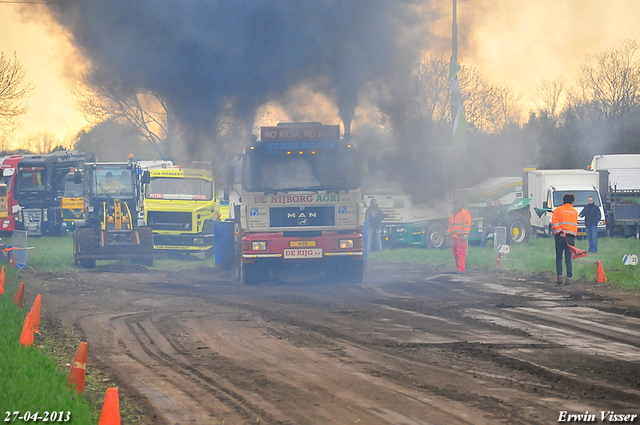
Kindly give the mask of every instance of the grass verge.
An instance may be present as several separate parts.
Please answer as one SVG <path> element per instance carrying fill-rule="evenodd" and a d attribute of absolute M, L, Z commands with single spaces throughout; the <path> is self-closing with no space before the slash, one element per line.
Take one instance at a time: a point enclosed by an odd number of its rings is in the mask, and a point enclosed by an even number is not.
<path fill-rule="evenodd" d="M 71 235 L 59 237 L 41 237 L 28 239 L 28 246 L 32 248 L 28 250 L 28 255 L 27 264 L 37 272 L 61 272 L 73 267 L 73 240 Z M 153 266 L 148 268 L 152 270 L 179 270 L 192 269 L 200 267 L 215 267 L 215 262 L 213 258 L 209 259 L 204 259 L 204 253 L 199 254 L 181 255 L 174 258 L 160 259 L 155 260 Z M 98 260 L 95 265 L 100 266 L 114 264 L 131 264 L 131 261 L 124 260 L 118 261 L 106 261 Z"/>
<path fill-rule="evenodd" d="M 626 266 L 621 263 L 625 254 L 634 254 L 640 256 L 640 241 L 632 238 L 600 238 L 598 244 L 598 253 L 590 253 L 585 257 L 573 260 L 573 270 L 574 278 L 584 278 L 591 281 L 597 282 L 597 260 L 601 261 L 609 283 L 617 285 L 624 289 L 640 290 L 640 266 Z M 555 274 L 555 247 L 553 238 L 533 238 L 527 244 L 510 246 L 510 252 L 501 263 L 499 269 L 506 272 L 528 275 L 551 271 Z M 373 261 L 424 263 L 436 268 L 446 270 L 455 270 L 455 263 L 450 248 L 439 250 L 428 250 L 416 248 L 397 248 L 371 253 L 368 258 Z M 493 253 L 493 246 L 489 245 L 486 249 L 470 245 L 466 261 L 466 268 L 470 271 L 485 271 L 494 270 L 495 257 Z M 588 240 L 578 240 L 575 245 L 581 249 L 588 250 Z"/>
<path fill-rule="evenodd" d="M 19 417 L 28 412 L 32 414 L 38 413 L 41 418 L 48 412 L 64 412 L 65 418 L 68 411 L 71 419 L 68 423 L 79 424 L 97 424 L 97 413 L 84 398 L 73 393 L 67 386 L 66 374 L 61 371 L 52 359 L 43 354 L 40 348 L 20 346 L 19 341 L 27 312 L 13 305 L 13 296 L 17 289 L 17 285 L 8 282 L 5 286 L 5 294 L 0 296 L 0 321 L 1 325 L 0 339 L 0 401 L 2 421 L 14 423 L 26 423 L 35 421 L 16 420 L 11 413 L 8 417 L 6 412 L 19 412 Z M 40 337 L 36 335 L 35 345 L 41 345 Z M 9 277 L 7 281 L 12 282 L 17 279 Z"/>

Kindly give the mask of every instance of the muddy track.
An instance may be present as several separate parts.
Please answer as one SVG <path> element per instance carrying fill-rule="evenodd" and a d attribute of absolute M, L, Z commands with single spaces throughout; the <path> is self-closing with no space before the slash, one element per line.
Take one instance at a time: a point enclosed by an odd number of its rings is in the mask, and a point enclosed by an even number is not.
<path fill-rule="evenodd" d="M 242 424 L 256 423 L 279 424 L 427 424 L 557 423 L 559 411 L 578 413 L 612 410 L 621 413 L 637 413 L 640 394 L 640 296 L 585 282 L 559 287 L 540 276 L 530 278 L 484 275 L 459 276 L 432 271 L 423 266 L 404 264 L 371 264 L 361 285 L 331 283 L 321 275 L 305 280 L 285 273 L 257 287 L 241 287 L 225 272 L 203 269 L 186 272 L 150 272 L 142 267 L 127 268 L 119 273 L 102 269 L 92 272 L 72 271 L 61 276 L 34 276 L 53 312 L 67 324 L 74 324 L 89 344 L 91 355 L 116 373 L 118 381 L 139 395 L 148 411 L 147 423 Z"/>

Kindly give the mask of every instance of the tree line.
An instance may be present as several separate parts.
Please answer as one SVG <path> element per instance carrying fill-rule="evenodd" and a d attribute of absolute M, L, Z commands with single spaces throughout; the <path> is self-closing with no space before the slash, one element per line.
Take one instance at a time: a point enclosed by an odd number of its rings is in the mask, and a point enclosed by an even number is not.
<path fill-rule="evenodd" d="M 561 76 L 539 82 L 534 100 L 536 107 L 527 114 L 522 113 L 521 96 L 508 85 L 491 83 L 475 68 L 463 65 L 459 76 L 467 121 L 466 152 L 445 154 L 464 165 L 466 180 L 471 182 L 487 175 L 519 172 L 526 165 L 536 164 L 541 168 L 585 168 L 593 155 L 609 153 L 638 153 L 640 149 L 640 45 L 634 40 L 626 40 L 622 45 L 585 57 L 574 83 L 570 84 Z M 368 115 L 370 128 L 362 127 L 361 142 L 364 150 L 382 156 L 381 167 L 385 167 L 385 161 L 403 164 L 409 180 L 415 179 L 431 158 L 440 158 L 450 147 L 450 120 L 449 59 L 443 54 L 425 54 L 416 61 L 409 77 L 381 84 L 369 95 L 378 113 Z M 59 142 L 51 133 L 43 132 L 21 139 L 23 150 L 44 153 L 62 145 L 104 153 L 99 158 L 109 160 L 123 149 L 135 147 L 141 156 L 176 157 L 182 140 L 194 136 L 174 117 L 170 104 L 159 94 L 135 87 L 127 87 L 91 68 L 72 92 L 77 104 L 92 126 L 78 133 L 74 140 Z M 18 119 L 28 111 L 26 100 L 34 87 L 25 81 L 26 71 L 16 58 L 0 53 L 0 150 L 7 152 L 9 137 L 21 128 Z M 217 141 L 216 152 L 237 150 L 237 138 L 246 136 L 248 126 L 229 115 L 218 119 L 217 134 L 209 136 Z"/>

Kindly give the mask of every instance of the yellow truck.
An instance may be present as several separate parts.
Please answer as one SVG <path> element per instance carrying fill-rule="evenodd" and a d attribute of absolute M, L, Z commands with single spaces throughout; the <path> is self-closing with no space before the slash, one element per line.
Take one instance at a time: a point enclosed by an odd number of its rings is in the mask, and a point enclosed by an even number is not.
<path fill-rule="evenodd" d="M 148 226 L 152 228 L 154 236 L 154 250 L 165 250 L 169 253 L 195 253 L 204 252 L 206 258 L 212 258 L 214 254 L 214 223 L 220 220 L 220 204 L 214 193 L 214 179 L 211 171 L 201 169 L 175 168 L 150 169 L 150 183 L 145 186 L 144 217 Z"/>

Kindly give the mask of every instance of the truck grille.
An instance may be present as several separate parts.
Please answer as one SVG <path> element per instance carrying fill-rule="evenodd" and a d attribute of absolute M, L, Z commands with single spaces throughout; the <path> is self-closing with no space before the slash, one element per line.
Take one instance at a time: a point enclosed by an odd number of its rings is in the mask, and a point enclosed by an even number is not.
<path fill-rule="evenodd" d="M 22 211 L 25 224 L 34 223 L 40 224 L 42 221 L 42 211 L 40 210 L 35 210 L 23 209 Z"/>
<path fill-rule="evenodd" d="M 191 212 L 176 212 L 154 211 L 148 211 L 147 216 L 148 224 L 152 229 L 157 230 L 179 231 L 186 232 L 192 230 L 192 216 Z"/>
<path fill-rule="evenodd" d="M 42 235 L 42 210 L 38 209 L 22 209 L 22 215 L 24 222 L 24 229 L 26 229 L 29 236 L 38 236 Z"/>
<path fill-rule="evenodd" d="M 325 226 L 335 226 L 335 206 L 312 206 L 308 207 L 270 207 L 270 227 L 298 227 Z"/>

